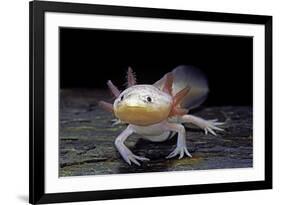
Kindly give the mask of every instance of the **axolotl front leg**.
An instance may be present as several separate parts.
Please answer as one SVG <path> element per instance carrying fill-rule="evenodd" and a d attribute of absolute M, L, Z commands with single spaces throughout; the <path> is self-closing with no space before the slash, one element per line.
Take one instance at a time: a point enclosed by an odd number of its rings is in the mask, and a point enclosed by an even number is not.
<path fill-rule="evenodd" d="M 140 166 L 140 164 L 138 161 L 138 160 L 143 161 L 149 161 L 149 159 L 147 158 L 138 156 L 134 154 L 126 147 L 124 143 L 127 138 L 132 134 L 135 132 L 132 126 L 131 125 L 127 125 L 129 126 L 117 137 L 115 141 L 115 145 L 117 149 L 121 155 L 124 160 L 129 164 L 131 165 L 131 162 L 135 163 L 136 165 Z"/>
<path fill-rule="evenodd" d="M 148 161 L 149 159 L 144 157 L 138 156 L 134 154 L 126 147 L 124 143 L 127 138 L 134 133 L 136 133 L 142 135 L 150 135 L 153 139 L 153 134 L 157 135 L 162 134 L 166 132 L 174 132 L 178 133 L 177 145 L 174 151 L 169 154 L 166 158 L 171 158 L 176 156 L 179 155 L 179 159 L 186 155 L 190 157 L 191 157 L 191 155 L 188 151 L 186 145 L 186 134 L 184 126 L 180 124 L 174 123 L 170 123 L 166 121 L 165 121 L 158 124 L 151 126 L 142 126 L 128 125 L 128 127 L 117 137 L 115 141 L 115 145 L 122 157 L 128 164 L 135 163 L 136 165 L 140 165 L 141 164 L 137 161 Z M 167 139 L 162 139 L 165 140 Z"/>
<path fill-rule="evenodd" d="M 185 155 L 192 157 L 190 153 L 188 151 L 186 145 L 186 134 L 185 129 L 182 123 L 191 123 L 199 127 L 204 130 L 206 135 L 209 132 L 214 135 L 216 135 L 215 130 L 219 131 L 223 131 L 224 130 L 218 127 L 219 126 L 225 124 L 222 122 L 217 122 L 217 120 L 206 120 L 199 117 L 193 116 L 194 115 L 184 114 L 186 115 L 178 116 L 176 118 L 177 120 L 172 123 L 167 123 L 165 124 L 163 129 L 169 130 L 178 133 L 177 145 L 174 151 L 167 156 L 166 158 L 171 158 L 176 156 L 179 155 L 179 159 L 180 159 Z"/>
<path fill-rule="evenodd" d="M 172 131 L 178 133 L 177 140 L 177 144 L 176 148 L 165 158 L 171 158 L 176 156 L 179 155 L 179 159 L 180 159 L 185 155 L 192 157 L 188 150 L 187 151 L 186 140 L 186 132 L 184 126 L 180 124 L 174 123 L 165 123 L 164 125 L 164 129 L 167 131 Z"/>

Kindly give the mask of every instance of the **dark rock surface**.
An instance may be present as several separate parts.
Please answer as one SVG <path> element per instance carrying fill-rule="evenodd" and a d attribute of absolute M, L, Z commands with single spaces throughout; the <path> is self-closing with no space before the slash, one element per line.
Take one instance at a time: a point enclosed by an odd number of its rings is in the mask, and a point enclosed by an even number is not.
<path fill-rule="evenodd" d="M 113 115 L 101 109 L 97 104 L 99 100 L 106 100 L 110 102 L 110 97 L 107 90 L 74 90 L 62 90 L 60 101 L 60 163 L 59 176 L 66 176 L 92 175 L 103 174 L 133 173 L 146 172 L 155 172 L 185 170 L 219 169 L 224 168 L 237 168 L 252 167 L 252 144 L 253 140 L 252 135 L 252 107 L 209 107 L 199 109 L 191 113 L 206 119 L 212 119 L 216 118 L 223 122 L 227 122 L 223 126 L 225 132 L 217 132 L 217 137 L 210 134 L 205 135 L 203 131 L 192 125 L 186 125 L 187 136 L 186 137 L 188 148 L 193 157 L 180 159 L 174 158 L 168 160 L 164 158 L 176 147 L 176 137 L 164 142 L 152 142 L 141 139 L 134 135 L 129 137 L 126 144 L 134 154 L 150 158 L 150 162 L 145 162 L 139 167 L 135 165 L 131 166 L 124 162 L 114 146 L 114 141 L 121 131 L 125 129 L 126 125 L 118 125 L 112 126 Z"/>

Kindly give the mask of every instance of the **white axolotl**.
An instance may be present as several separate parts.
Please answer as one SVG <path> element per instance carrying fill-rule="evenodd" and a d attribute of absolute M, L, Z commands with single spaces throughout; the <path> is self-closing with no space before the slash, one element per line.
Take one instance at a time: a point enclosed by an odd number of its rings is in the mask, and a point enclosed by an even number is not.
<path fill-rule="evenodd" d="M 209 90 L 206 77 L 200 71 L 193 67 L 182 65 L 177 67 L 171 72 L 167 73 L 164 77 L 152 85 L 144 84 L 140 85 L 136 85 L 136 80 L 132 69 L 129 67 L 127 75 L 128 84 L 128 88 L 121 92 L 118 89 L 110 80 L 107 83 L 111 91 L 116 98 L 113 105 L 102 100 L 100 104 L 103 108 L 114 113 L 119 122 L 128 124 L 127 128 L 116 138 L 115 143 L 116 147 L 123 158 L 130 166 L 132 162 L 137 165 L 140 165 L 139 161 L 148 161 L 149 159 L 145 157 L 135 155 L 125 146 L 124 142 L 131 134 L 136 133 L 143 137 L 144 139 L 157 142 L 164 141 L 172 137 L 177 133 L 177 147 L 165 158 L 171 158 L 179 155 L 179 160 L 185 156 L 192 157 L 187 148 L 186 143 L 186 132 L 183 123 L 192 123 L 205 131 L 205 134 L 209 133 L 216 135 L 214 130 L 223 131 L 219 126 L 224 123 L 215 120 L 207 120 L 188 114 L 189 110 L 199 106 L 206 98 Z"/>

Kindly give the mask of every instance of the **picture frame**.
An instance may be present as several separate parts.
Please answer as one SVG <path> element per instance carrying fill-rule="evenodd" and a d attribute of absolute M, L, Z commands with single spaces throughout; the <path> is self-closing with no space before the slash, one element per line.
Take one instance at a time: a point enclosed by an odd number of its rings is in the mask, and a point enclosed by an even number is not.
<path fill-rule="evenodd" d="M 29 89 L 30 95 L 29 120 L 30 124 L 29 155 L 29 203 L 34 204 L 99 200 L 130 198 L 164 196 L 206 193 L 238 191 L 268 189 L 272 189 L 272 17 L 261 15 L 239 14 L 163 9 L 97 5 L 91 4 L 36 1 L 32 1 L 29 6 L 30 18 L 30 31 L 29 35 L 30 51 L 30 84 Z M 81 15 L 90 16 L 95 16 L 110 17 L 108 21 L 112 21 L 113 18 L 121 17 L 138 18 L 138 21 L 149 19 L 153 19 L 166 21 L 170 24 L 177 21 L 184 22 L 191 21 L 210 23 L 223 23 L 224 26 L 242 24 L 246 32 L 256 26 L 261 30 L 261 37 L 253 37 L 260 41 L 261 48 L 265 49 L 260 51 L 264 60 L 260 67 L 263 72 L 259 79 L 263 79 L 264 88 L 261 93 L 262 111 L 262 126 L 264 126 L 264 132 L 261 138 L 263 143 L 259 146 L 263 149 L 262 162 L 261 168 L 256 168 L 262 172 L 263 179 L 254 179 L 230 181 L 214 183 L 200 183 L 175 185 L 175 184 L 161 186 L 150 186 L 140 185 L 136 188 L 126 187 L 125 183 L 123 188 L 111 188 L 91 190 L 91 188 L 72 191 L 60 191 L 50 192 L 45 189 L 48 182 L 48 160 L 49 153 L 46 147 L 49 143 L 46 132 L 50 133 L 50 129 L 45 127 L 48 120 L 57 119 L 53 112 L 47 113 L 46 108 L 50 102 L 49 99 L 50 94 L 46 90 L 47 86 L 50 86 L 49 79 L 54 82 L 59 80 L 46 68 L 50 65 L 58 66 L 58 62 L 51 62 L 46 59 L 48 55 L 47 46 L 53 38 L 53 33 L 49 32 L 48 14 L 57 14 L 60 16 L 70 13 L 72 22 Z M 198 29 L 204 33 L 204 25 L 202 24 Z M 84 20 L 85 24 L 80 22 L 79 27 L 87 27 Z M 59 50 L 58 45 L 52 44 L 54 49 Z M 133 176 L 124 175 L 122 180 L 126 179 Z M 233 29 L 234 35 L 241 35 Z M 107 22 L 100 22 L 101 27 Z M 104 178 L 99 178 L 102 185 Z M 56 24 L 57 28 L 65 26 Z M 51 17 L 57 20 L 59 16 Z M 118 25 L 113 28 L 111 29 L 118 29 Z M 184 171 L 182 175 L 188 175 Z M 217 27 L 213 26 L 214 32 Z M 54 133 L 59 133 L 55 129 Z M 69 17 L 61 17 L 65 19 Z M 59 23 L 64 22 L 58 20 Z M 231 28 L 228 32 L 232 32 Z M 59 178 L 57 174 L 55 177 Z"/>

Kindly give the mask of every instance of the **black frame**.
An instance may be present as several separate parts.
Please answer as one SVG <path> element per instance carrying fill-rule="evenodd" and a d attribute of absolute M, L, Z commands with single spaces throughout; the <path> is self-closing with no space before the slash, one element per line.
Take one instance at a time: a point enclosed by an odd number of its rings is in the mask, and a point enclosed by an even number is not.
<path fill-rule="evenodd" d="M 29 4 L 30 20 L 30 57 L 30 97 L 29 118 L 30 126 L 29 130 L 30 134 L 30 139 L 29 150 L 30 154 L 29 175 L 29 202 L 35 204 L 82 201 L 99 200 L 129 198 L 146 197 L 189 194 L 223 192 L 249 190 L 272 189 L 272 16 L 207 12 L 177 10 L 111 6 L 71 3 L 34 1 Z M 119 16 L 149 17 L 154 18 L 177 19 L 189 20 L 212 21 L 256 24 L 265 25 L 265 125 L 265 181 L 257 181 L 230 183 L 191 185 L 162 187 L 148 188 L 125 189 L 119 190 L 77 192 L 46 194 L 44 189 L 45 185 L 44 179 L 45 175 L 44 154 L 45 150 L 44 139 L 44 115 L 45 101 L 44 92 L 45 88 L 44 81 L 44 16 L 45 12 L 60 12 L 73 13 L 96 14 Z"/>

